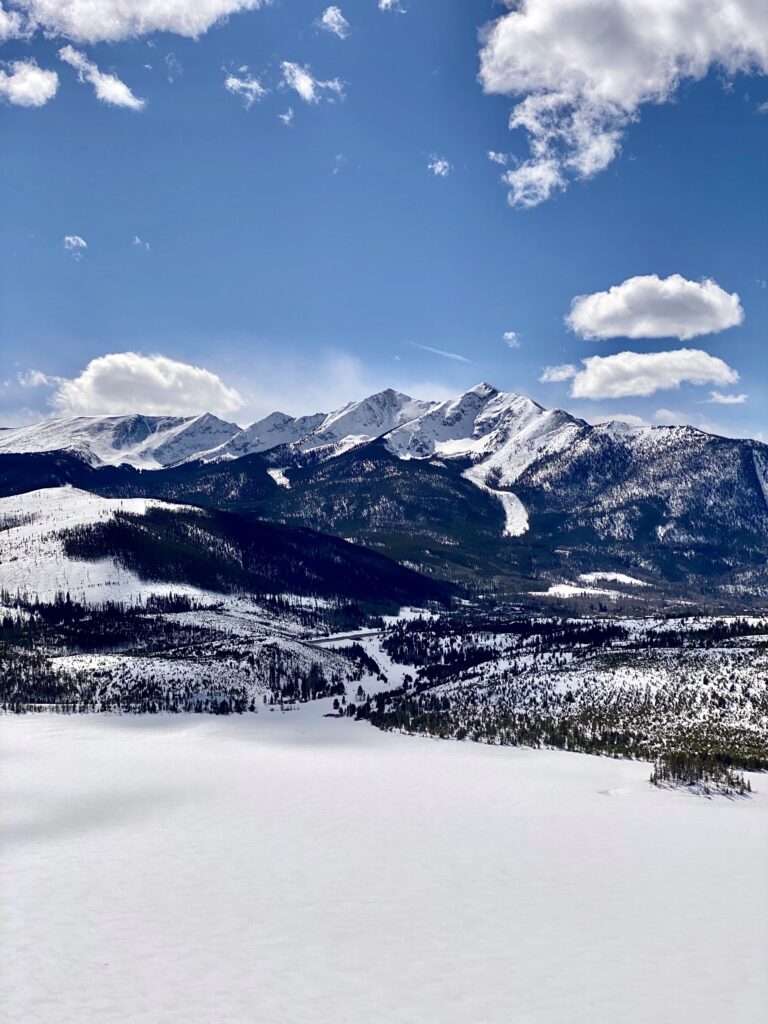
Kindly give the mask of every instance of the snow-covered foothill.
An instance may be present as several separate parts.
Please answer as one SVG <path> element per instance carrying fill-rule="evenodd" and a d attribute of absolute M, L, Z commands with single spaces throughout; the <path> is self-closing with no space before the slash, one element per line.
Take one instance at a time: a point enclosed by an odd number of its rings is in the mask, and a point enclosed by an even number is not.
<path fill-rule="evenodd" d="M 115 499 L 105 498 L 68 486 L 33 491 L 0 499 L 0 589 L 10 594 L 48 602 L 68 593 L 73 601 L 89 604 L 112 602 L 135 603 L 154 595 L 173 593 L 206 600 L 219 598 L 190 586 L 142 580 L 112 559 L 85 562 L 65 555 L 61 531 L 106 521 L 120 512 L 142 515 L 154 507 L 172 510 L 188 507 L 145 498 Z"/>

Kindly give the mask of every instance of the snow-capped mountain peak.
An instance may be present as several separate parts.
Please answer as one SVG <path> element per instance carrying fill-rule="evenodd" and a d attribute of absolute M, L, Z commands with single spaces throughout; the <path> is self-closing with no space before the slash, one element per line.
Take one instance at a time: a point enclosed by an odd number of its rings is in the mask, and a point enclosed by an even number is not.
<path fill-rule="evenodd" d="M 325 417 L 313 432 L 299 442 L 297 446 L 303 452 L 327 446 L 340 446 L 343 450 L 385 435 L 398 426 L 420 416 L 433 407 L 434 403 L 418 400 L 389 388 L 357 402 L 352 402 Z"/>
<path fill-rule="evenodd" d="M 434 405 L 425 413 L 387 435 L 387 444 L 392 452 L 403 458 L 423 458 L 435 455 L 443 457 L 465 457 L 477 462 L 492 456 L 516 437 L 526 433 L 530 434 L 534 425 L 546 422 L 547 411 L 527 397 L 513 393 L 501 392 L 486 383 L 481 383 L 456 398 Z"/>
<path fill-rule="evenodd" d="M 136 415 L 89 417 L 45 420 L 27 427 L 11 428 L 0 433 L 0 453 L 22 453 L 56 451 L 68 451 L 94 466 L 127 464 L 142 468 L 152 469 L 175 464 L 195 457 L 201 452 L 221 444 L 241 430 L 236 424 L 226 422 L 209 413 L 186 417 Z"/>
<path fill-rule="evenodd" d="M 281 412 L 274 412 L 252 424 L 234 436 L 218 448 L 209 451 L 203 456 L 207 459 L 236 458 L 251 454 L 262 452 L 285 445 L 295 444 L 312 432 L 325 418 L 325 414 L 319 413 L 296 418 Z"/>

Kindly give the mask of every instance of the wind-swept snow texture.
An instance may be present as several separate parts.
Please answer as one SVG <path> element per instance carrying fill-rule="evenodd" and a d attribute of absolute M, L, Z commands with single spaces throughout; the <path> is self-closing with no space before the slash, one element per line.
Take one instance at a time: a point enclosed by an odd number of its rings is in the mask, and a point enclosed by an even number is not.
<path fill-rule="evenodd" d="M 0 987 L 4 1019 L 32 1024 L 586 1024 L 761 1024 L 768 1018 L 768 871 L 768 794 L 763 776 L 751 776 L 757 795 L 745 800 L 707 799 L 650 788 L 648 764 L 566 753 L 448 743 L 379 732 L 364 724 L 318 717 L 326 704 L 297 711 L 231 718 L 8 715 L 0 719 L 3 939 Z"/>

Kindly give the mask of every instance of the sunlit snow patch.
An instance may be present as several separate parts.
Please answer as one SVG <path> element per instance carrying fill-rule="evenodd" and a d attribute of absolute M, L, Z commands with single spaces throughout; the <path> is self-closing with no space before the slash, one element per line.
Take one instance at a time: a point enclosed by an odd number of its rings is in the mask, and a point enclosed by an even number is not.
<path fill-rule="evenodd" d="M 625 595 L 618 591 L 597 588 L 583 587 L 568 583 L 552 584 L 547 591 L 532 591 L 528 593 L 532 596 L 545 597 L 567 598 L 601 596 L 616 598 L 624 597 Z"/>
<path fill-rule="evenodd" d="M 278 468 L 270 468 L 266 470 L 268 474 L 278 486 L 290 489 L 291 485 L 287 477 L 284 469 Z"/>
<path fill-rule="evenodd" d="M 529 522 L 526 510 L 519 498 L 513 492 L 497 490 L 489 486 L 484 482 L 483 477 L 486 470 L 479 464 L 464 471 L 463 476 L 481 489 L 494 496 L 501 502 L 505 516 L 504 536 L 515 537 L 525 534 L 529 528 Z"/>
<path fill-rule="evenodd" d="M 621 573 L 611 572 L 590 572 L 588 573 L 580 574 L 579 579 L 588 584 L 599 582 L 614 582 L 630 586 L 645 587 L 651 586 L 646 582 L 638 579 Z"/>

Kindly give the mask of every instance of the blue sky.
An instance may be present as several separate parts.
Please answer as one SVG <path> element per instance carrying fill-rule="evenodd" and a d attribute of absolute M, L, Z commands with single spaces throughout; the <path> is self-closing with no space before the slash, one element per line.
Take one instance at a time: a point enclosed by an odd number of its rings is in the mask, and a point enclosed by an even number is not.
<path fill-rule="evenodd" d="M 483 380 L 593 419 L 620 414 L 656 421 L 685 420 L 720 432 L 767 436 L 765 348 L 768 319 L 768 211 L 767 80 L 757 57 L 748 73 L 717 60 L 667 91 L 662 102 L 626 99 L 621 123 L 600 124 L 599 141 L 617 129 L 621 145 L 603 169 L 584 175 L 569 172 L 560 146 L 562 182 L 534 205 L 511 205 L 501 176 L 529 162 L 531 133 L 507 127 L 511 110 L 534 89 L 537 68 L 523 68 L 530 92 L 480 80 L 480 27 L 512 13 L 486 0 L 410 0 L 404 12 L 379 10 L 376 0 L 348 0 L 338 5 L 350 28 L 346 39 L 315 25 L 327 4 L 286 0 L 233 15 L 192 39 L 176 32 L 127 33 L 118 41 L 99 41 L 99 26 L 46 25 L 0 45 L 7 77 L 31 60 L 58 75 L 58 91 L 45 103 L 20 105 L 9 91 L 0 107 L 0 382 L 0 422 L 15 425 L 61 409 L 61 381 L 78 381 L 91 359 L 129 351 L 204 367 L 241 397 L 216 409 L 244 423 L 277 407 L 296 413 L 329 408 L 389 385 L 426 397 L 443 397 Z M 652 275 L 685 279 L 694 306 L 702 280 L 716 281 L 711 332 L 686 337 L 677 306 L 677 336 L 638 336 L 637 309 L 603 340 L 581 337 L 564 323 L 573 299 Z M 624 373 L 623 395 L 610 397 L 612 385 L 578 384 L 583 359 L 626 353 L 677 353 L 685 348 L 714 357 L 690 384 L 673 359 L 656 365 L 652 394 L 633 393 Z M 129 106 L 105 102 L 59 53 L 64 46 L 128 86 Z M 312 104 L 284 84 L 284 61 L 309 68 L 316 81 L 335 83 Z M 241 82 L 257 79 L 265 94 L 251 104 L 224 85 L 231 74 Z M 87 397 L 73 411 L 109 412 L 102 398 Z M 740 322 L 729 327 L 724 302 L 736 293 Z M 556 382 L 541 382 L 544 367 L 572 366 Z M 768 24 L 748 28 L 759 58 Z M 5 1 L 5 11 L 34 9 L 39 0 Z M 136 393 L 122 398 L 142 407 L 140 373 Z M 120 0 L 100 0 L 106 19 Z M 650 312 L 664 321 L 666 296 Z M 565 21 L 546 29 L 555 34 L 570 31 Z"/>

